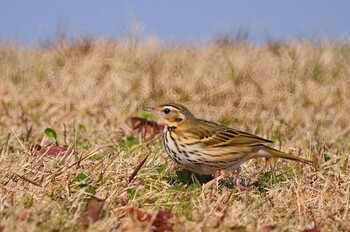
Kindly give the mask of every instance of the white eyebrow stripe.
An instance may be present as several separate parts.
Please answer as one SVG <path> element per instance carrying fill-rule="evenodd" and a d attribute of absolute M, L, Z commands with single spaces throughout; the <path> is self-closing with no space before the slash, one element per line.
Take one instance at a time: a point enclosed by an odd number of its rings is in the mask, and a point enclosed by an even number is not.
<path fill-rule="evenodd" d="M 170 108 L 168 109 L 180 111 L 181 109 L 175 106 L 171 105 L 165 105 L 162 107 L 166 108 Z"/>

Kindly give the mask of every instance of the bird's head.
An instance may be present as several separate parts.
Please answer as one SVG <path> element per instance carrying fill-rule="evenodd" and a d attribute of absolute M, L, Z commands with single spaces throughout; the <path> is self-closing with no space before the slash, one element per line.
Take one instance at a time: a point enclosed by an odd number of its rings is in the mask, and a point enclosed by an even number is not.
<path fill-rule="evenodd" d="M 161 117 L 161 118 L 168 127 L 177 127 L 193 119 L 194 119 L 194 117 L 190 111 L 185 107 L 183 105 L 170 103 L 168 104 L 164 104 L 154 107 L 143 107 L 143 110 L 151 112 Z"/>

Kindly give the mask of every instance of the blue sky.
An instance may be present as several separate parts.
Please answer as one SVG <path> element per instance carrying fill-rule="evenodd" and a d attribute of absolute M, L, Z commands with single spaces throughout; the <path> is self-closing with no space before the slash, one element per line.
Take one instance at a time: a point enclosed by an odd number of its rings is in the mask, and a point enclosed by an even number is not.
<path fill-rule="evenodd" d="M 34 43 L 44 39 L 52 40 L 58 30 L 65 31 L 71 36 L 91 35 L 112 38 L 124 37 L 130 30 L 130 22 L 135 21 L 141 25 L 143 37 L 154 36 L 162 40 L 184 40 L 205 41 L 221 34 L 236 35 L 239 31 L 248 32 L 250 41 L 263 41 L 271 38 L 276 40 L 285 38 L 302 37 L 316 39 L 350 37 L 350 1 L 312 0 L 296 0 L 292 1 L 272 0 L 210 0 L 183 0 L 169 1 L 141 0 L 137 1 L 133 0 L 125 1 L 99 0 L 0 0 L 1 13 L 0 18 L 0 40 L 10 41 L 14 40 L 26 43 Z"/>

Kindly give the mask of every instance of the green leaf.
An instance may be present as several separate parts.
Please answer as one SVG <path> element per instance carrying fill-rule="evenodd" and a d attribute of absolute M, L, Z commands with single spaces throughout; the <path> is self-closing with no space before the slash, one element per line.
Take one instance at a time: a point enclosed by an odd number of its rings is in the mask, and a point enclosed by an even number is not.
<path fill-rule="evenodd" d="M 186 188 L 182 187 L 182 186 L 175 184 L 177 185 L 174 185 L 168 188 L 167 191 L 170 192 L 177 192 L 181 191 L 182 192 L 186 192 Z"/>
<path fill-rule="evenodd" d="M 96 195 L 96 187 L 94 186 L 88 186 L 85 191 L 86 192 L 94 195 L 95 193 Z"/>
<path fill-rule="evenodd" d="M 126 140 L 126 144 L 128 147 L 132 147 L 134 145 L 139 143 L 139 138 L 134 136 L 128 136 Z"/>
<path fill-rule="evenodd" d="M 178 181 L 182 182 L 186 182 L 187 181 L 191 178 L 192 172 L 185 169 L 184 169 L 180 171 L 176 171 L 176 174 Z"/>
<path fill-rule="evenodd" d="M 192 183 L 192 184 L 188 186 L 188 190 L 191 191 L 193 191 L 200 187 L 197 183 Z"/>
<path fill-rule="evenodd" d="M 148 120 L 153 119 L 154 119 L 154 115 L 151 113 L 143 111 L 141 114 L 141 118 Z"/>
<path fill-rule="evenodd" d="M 77 141 L 76 144 L 77 147 L 80 147 L 86 149 L 89 147 L 89 142 L 87 141 Z"/>
<path fill-rule="evenodd" d="M 75 181 L 80 182 L 81 182 L 87 179 L 89 177 L 84 173 L 80 173 L 75 177 Z"/>
<path fill-rule="evenodd" d="M 139 138 L 136 136 L 130 135 L 132 136 L 129 136 L 125 139 L 126 140 L 118 145 L 124 148 L 131 148 L 135 145 L 139 144 Z"/>
<path fill-rule="evenodd" d="M 57 140 L 57 134 L 55 130 L 51 128 L 46 128 L 44 132 L 46 136 L 47 136 L 56 140 Z"/>
<path fill-rule="evenodd" d="M 332 157 L 328 154 L 324 153 L 324 161 L 326 162 L 330 160 L 331 158 Z"/>
<path fill-rule="evenodd" d="M 33 202 L 33 197 L 31 195 L 27 194 L 25 194 L 23 200 L 22 199 L 23 203 L 23 206 L 26 208 L 28 208 L 32 206 Z"/>
<path fill-rule="evenodd" d="M 85 125 L 81 124 L 79 124 L 78 127 L 78 131 L 86 131 L 86 129 Z"/>
<path fill-rule="evenodd" d="M 127 191 L 128 195 L 132 198 L 135 198 L 137 193 L 137 189 L 135 188 L 129 188 L 131 189 L 127 189 Z"/>
<path fill-rule="evenodd" d="M 110 157 L 114 152 L 113 150 L 109 149 L 107 150 L 106 150 L 101 153 L 95 155 L 89 158 L 89 160 L 100 160 Z"/>

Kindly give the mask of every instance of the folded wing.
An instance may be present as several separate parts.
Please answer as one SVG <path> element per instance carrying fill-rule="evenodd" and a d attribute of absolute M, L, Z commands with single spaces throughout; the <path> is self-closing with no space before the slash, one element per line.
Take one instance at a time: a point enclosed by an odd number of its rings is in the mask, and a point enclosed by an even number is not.
<path fill-rule="evenodd" d="M 218 147 L 246 145 L 252 146 L 257 145 L 261 145 L 265 144 L 272 143 L 272 141 L 244 132 L 229 128 L 213 123 L 205 121 L 204 125 L 199 129 L 200 131 L 199 136 L 202 141 L 206 146 L 211 147 Z"/>

